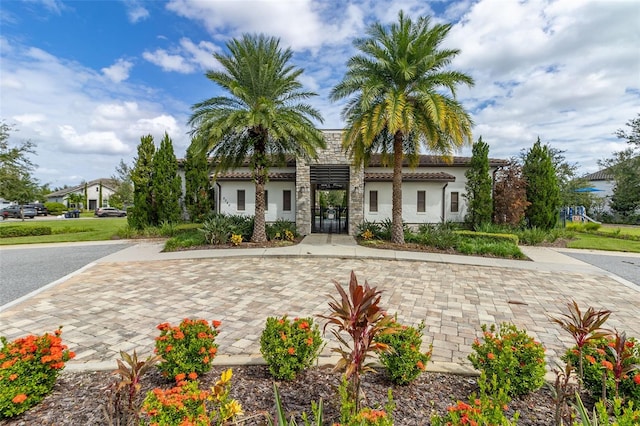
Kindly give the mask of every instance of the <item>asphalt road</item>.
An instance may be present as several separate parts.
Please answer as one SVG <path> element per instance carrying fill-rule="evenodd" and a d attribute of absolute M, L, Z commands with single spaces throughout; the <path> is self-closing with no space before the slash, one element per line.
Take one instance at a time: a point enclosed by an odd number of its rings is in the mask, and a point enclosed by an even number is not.
<path fill-rule="evenodd" d="M 59 245 L 33 248 L 29 247 L 20 247 L 0 249 L 0 310 L 4 305 L 65 276 L 77 270 L 98 259 L 121 250 L 130 245 L 126 243 L 116 244 L 97 244 Z"/>
<path fill-rule="evenodd" d="M 625 256 L 622 252 L 620 255 L 605 255 L 584 253 L 568 252 L 563 252 L 563 254 L 595 266 L 612 273 L 633 283 L 640 286 L 640 257 Z"/>

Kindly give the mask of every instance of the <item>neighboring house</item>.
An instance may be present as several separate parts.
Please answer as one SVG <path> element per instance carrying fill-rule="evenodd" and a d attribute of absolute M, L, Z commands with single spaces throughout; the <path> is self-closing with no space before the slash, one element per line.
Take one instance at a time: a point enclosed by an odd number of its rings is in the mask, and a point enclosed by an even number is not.
<path fill-rule="evenodd" d="M 590 191 L 595 196 L 601 199 L 601 206 L 599 206 L 599 210 L 604 211 L 610 211 L 610 203 L 615 185 L 615 181 L 613 176 L 607 169 L 603 169 L 594 173 L 589 174 L 583 177 L 589 182 L 590 187 Z"/>
<path fill-rule="evenodd" d="M 89 210 L 94 210 L 100 207 L 108 207 L 110 197 L 115 191 L 115 182 L 111 179 L 101 178 L 73 187 L 64 189 L 50 193 L 46 197 L 48 202 L 58 202 L 70 207 L 69 196 L 72 194 L 80 194 L 84 198 L 86 193 L 87 205 L 81 207 Z"/>
<path fill-rule="evenodd" d="M 364 220 L 380 222 L 391 218 L 392 204 L 392 168 L 381 165 L 381 155 L 373 155 L 367 167 L 359 168 L 354 166 L 342 150 L 341 140 L 342 130 L 322 130 L 328 147 L 318 152 L 318 159 L 307 162 L 291 158 L 281 167 L 271 168 L 266 186 L 266 222 L 272 222 L 282 219 L 295 222 L 299 233 L 305 235 L 315 232 L 326 232 L 327 227 L 319 221 L 327 216 L 318 211 L 319 191 L 346 191 L 347 209 L 343 212 L 332 213 L 341 224 L 330 229 L 334 232 L 346 232 L 354 236 L 358 227 Z M 465 173 L 471 159 L 466 157 L 454 157 L 450 163 L 438 156 L 422 155 L 416 168 L 410 168 L 406 163 L 403 172 L 403 218 L 408 225 L 451 221 L 463 222 L 467 209 L 466 200 L 463 196 L 466 182 Z M 255 185 L 251 178 L 251 170 L 248 163 L 243 167 L 211 177 L 217 213 L 252 215 L 255 209 Z M 505 160 L 490 159 L 491 172 L 509 163 Z M 184 171 L 182 166 L 179 170 L 184 186 Z"/>

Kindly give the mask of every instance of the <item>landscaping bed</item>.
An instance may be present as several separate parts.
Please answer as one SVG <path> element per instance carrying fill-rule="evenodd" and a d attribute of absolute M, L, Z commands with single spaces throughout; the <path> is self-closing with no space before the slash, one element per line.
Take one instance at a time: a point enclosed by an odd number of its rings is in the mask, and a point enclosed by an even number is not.
<path fill-rule="evenodd" d="M 429 425 L 431 413 L 445 414 L 448 406 L 453 405 L 458 400 L 467 401 L 470 394 L 478 391 L 475 377 L 459 375 L 426 372 L 408 386 L 395 386 L 388 380 L 384 371 L 365 375 L 363 383 L 364 394 L 370 405 L 384 405 L 387 400 L 387 391 L 391 388 L 396 407 L 393 412 L 394 424 L 404 426 Z M 57 425 L 107 425 L 103 410 L 107 400 L 105 389 L 116 379 L 109 371 L 81 373 L 63 372 L 58 379 L 53 392 L 38 405 L 19 416 L 8 420 L 0 420 L 0 425 Z M 303 372 L 293 382 L 278 382 L 285 410 L 291 414 L 311 411 L 311 401 L 323 399 L 325 407 L 324 423 L 330 425 L 339 420 L 339 403 L 336 390 L 340 381 L 340 373 L 334 373 L 331 367 L 316 367 Z M 233 367 L 231 397 L 237 399 L 243 406 L 245 425 L 266 425 L 264 412 L 274 413 L 273 379 L 265 365 Z M 517 425 L 553 425 L 554 405 L 549 388 L 544 388 L 520 398 L 515 398 L 509 403 L 508 414 L 510 418 L 516 410 L 521 414 Z M 168 388 L 172 385 L 164 379 L 156 369 L 152 369 L 142 380 L 142 395 L 156 387 Z M 212 370 L 201 377 L 201 388 L 207 389 L 213 385 L 227 367 L 215 366 Z"/>

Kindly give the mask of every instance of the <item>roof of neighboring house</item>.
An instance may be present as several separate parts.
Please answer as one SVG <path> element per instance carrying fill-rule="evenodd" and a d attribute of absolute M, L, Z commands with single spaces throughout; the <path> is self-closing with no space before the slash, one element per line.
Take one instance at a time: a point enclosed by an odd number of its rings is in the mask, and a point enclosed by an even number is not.
<path fill-rule="evenodd" d="M 50 193 L 45 196 L 48 198 L 63 197 L 69 194 L 79 192 L 84 190 L 85 185 L 89 187 L 92 186 L 102 184 L 102 186 L 113 191 L 116 186 L 116 182 L 112 179 L 108 178 L 100 178 L 82 184 L 74 187 L 70 187 Z"/>
<path fill-rule="evenodd" d="M 610 173 L 608 169 L 604 169 L 584 176 L 584 179 L 591 181 L 604 181 L 613 180 L 613 175 Z"/>
<path fill-rule="evenodd" d="M 455 181 L 455 176 L 442 172 L 436 172 L 434 173 L 403 173 L 402 178 L 403 181 L 419 181 L 423 182 L 428 181 L 447 182 L 451 182 Z M 365 172 L 364 177 L 365 181 L 375 182 L 386 181 L 392 181 L 393 177 L 393 173 L 381 173 Z"/>

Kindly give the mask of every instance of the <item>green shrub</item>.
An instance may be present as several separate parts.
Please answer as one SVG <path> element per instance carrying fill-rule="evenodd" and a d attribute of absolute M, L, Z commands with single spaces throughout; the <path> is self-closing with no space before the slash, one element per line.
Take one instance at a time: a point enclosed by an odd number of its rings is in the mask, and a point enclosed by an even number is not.
<path fill-rule="evenodd" d="M 294 380 L 297 374 L 310 366 L 317 358 L 322 346 L 322 340 L 317 324 L 314 323 L 312 318 L 296 318 L 292 321 L 285 315 L 283 318 L 267 317 L 266 326 L 262 333 L 260 341 L 260 350 L 268 366 L 270 372 L 273 377 L 280 380 Z"/>
<path fill-rule="evenodd" d="M 526 331 L 517 329 L 515 325 L 508 323 L 502 323 L 498 329 L 492 324 L 488 329 L 487 325 L 482 325 L 483 337 L 482 344 L 477 338 L 472 345 L 473 353 L 469 354 L 468 358 L 475 368 L 483 372 L 489 377 L 496 376 L 498 386 L 505 388 L 508 395 L 523 395 L 539 389 L 544 383 L 545 368 L 544 349 L 542 345 L 527 335 Z"/>
<path fill-rule="evenodd" d="M 166 241 L 163 251 L 165 252 L 169 252 L 178 250 L 182 248 L 205 245 L 207 242 L 204 233 L 197 229 L 193 229 L 181 232 Z"/>
<path fill-rule="evenodd" d="M 505 412 L 509 398 L 504 389 L 497 383 L 496 376 L 493 376 L 492 382 L 487 382 L 486 376 L 483 371 L 478 381 L 480 392 L 479 396 L 471 395 L 469 403 L 458 401 L 455 405 L 448 407 L 446 416 L 433 415 L 430 423 L 434 426 L 486 425 L 505 426 L 516 425 L 520 414 L 516 412 L 512 422 L 506 417 Z"/>
<path fill-rule="evenodd" d="M 165 390 L 157 388 L 148 392 L 143 403 L 142 411 L 148 422 L 140 423 L 162 426 L 185 425 L 198 426 L 221 425 L 231 424 L 234 418 L 242 412 L 242 408 L 238 401 L 230 398 L 230 382 L 233 370 L 229 369 L 222 373 L 220 378 L 210 390 L 200 390 L 198 381 L 177 381 L 177 385 L 171 389 Z"/>
<path fill-rule="evenodd" d="M 548 232 L 541 228 L 533 227 L 517 231 L 517 235 L 519 240 L 522 244 L 532 246 L 537 245 L 545 241 Z"/>
<path fill-rule="evenodd" d="M 466 238 L 478 239 L 495 242 L 508 242 L 513 244 L 518 245 L 519 241 L 518 236 L 514 234 L 506 233 L 495 233 L 479 232 L 463 230 L 454 231 L 459 235 Z"/>
<path fill-rule="evenodd" d="M 0 238 L 8 238 L 17 237 L 32 236 L 51 235 L 52 233 L 51 227 L 41 226 L 21 226 L 4 226 L 0 227 Z"/>
<path fill-rule="evenodd" d="M 232 232 L 232 223 L 226 215 L 216 214 L 207 218 L 203 223 L 201 230 L 208 244 L 218 245 L 221 244 L 226 244 Z"/>
<path fill-rule="evenodd" d="M 421 352 L 422 337 L 422 333 L 425 327 L 424 320 L 416 328 L 399 324 L 394 324 L 395 333 L 381 334 L 376 337 L 376 342 L 385 344 L 391 347 L 392 351 L 379 353 L 379 357 L 380 361 L 384 366 L 392 382 L 396 384 L 403 385 L 409 384 L 418 377 L 420 373 L 426 369 L 426 366 L 431 358 L 432 350 L 432 344 L 428 352 Z"/>
<path fill-rule="evenodd" d="M 510 242 L 494 242 L 481 239 L 472 239 L 462 238 L 457 244 L 456 249 L 461 253 L 471 255 L 489 255 L 507 258 L 524 259 L 525 257 L 517 245 L 515 245 Z"/>
<path fill-rule="evenodd" d="M 593 222 L 588 222 L 584 224 L 584 229 L 588 232 L 593 231 L 597 231 L 601 226 L 601 224 Z"/>
<path fill-rule="evenodd" d="M 59 215 L 63 213 L 63 212 L 67 210 L 67 208 L 64 204 L 56 202 L 48 202 L 44 203 L 44 205 L 47 209 L 50 215 Z"/>
<path fill-rule="evenodd" d="M 168 323 L 162 323 L 156 327 L 162 332 L 155 342 L 155 353 L 164 357 L 159 367 L 165 377 L 175 378 L 180 375 L 196 375 L 194 378 L 210 370 L 212 362 L 217 352 L 217 345 L 214 341 L 218 333 L 219 321 L 213 321 L 211 327 L 205 319 L 193 320 L 187 318 L 182 321 L 179 326 L 172 326 Z"/>
<path fill-rule="evenodd" d="M 356 232 L 358 236 L 367 240 L 374 239 L 382 239 L 381 237 L 382 233 L 380 224 L 374 221 L 369 221 L 365 220 L 357 226 Z"/>
<path fill-rule="evenodd" d="M 230 234 L 237 234 L 241 235 L 245 241 L 250 241 L 253 233 L 254 221 L 254 216 L 236 215 L 228 215 L 227 217 L 231 225 Z"/>
<path fill-rule="evenodd" d="M 62 345 L 61 334 L 61 327 L 52 334 L 45 333 L 41 336 L 31 335 L 8 342 L 5 337 L 0 337 L 3 346 L 0 350 L 0 419 L 16 416 L 34 406 L 53 390 L 56 379 L 68 360 L 74 357 L 74 353 L 69 351 L 66 345 Z"/>
<path fill-rule="evenodd" d="M 589 341 L 583 348 L 583 385 L 594 398 L 602 397 L 604 379 L 606 389 L 606 397 L 615 397 L 615 358 L 613 349 L 614 345 L 614 337 L 610 337 Z M 633 370 L 633 364 L 640 365 L 640 343 L 634 338 L 629 338 L 626 343 L 623 356 L 623 370 L 628 370 L 621 378 L 619 385 L 619 396 L 628 401 L 633 401 L 635 405 L 640 407 L 640 370 Z M 562 358 L 564 362 L 569 362 L 573 365 L 579 365 L 579 352 L 576 345 L 566 351 Z"/>
<path fill-rule="evenodd" d="M 439 225 L 425 224 L 420 224 L 416 238 L 418 243 L 423 245 L 432 246 L 442 250 L 447 250 L 455 248 L 459 241 L 459 236 L 452 227 Z"/>
<path fill-rule="evenodd" d="M 298 235 L 295 224 L 294 222 L 289 221 L 282 219 L 277 219 L 275 222 L 266 226 L 266 230 L 267 236 L 269 240 L 279 240 L 294 241 Z"/>
<path fill-rule="evenodd" d="M 584 232 L 585 230 L 584 224 L 579 222 L 569 222 L 568 224 L 567 222 L 565 229 L 576 232 Z"/>
<path fill-rule="evenodd" d="M 90 228 L 78 226 L 65 226 L 63 227 L 52 230 L 52 234 L 56 235 L 59 234 L 79 233 L 86 232 L 91 232 L 96 230 L 94 228 Z"/>

